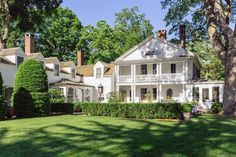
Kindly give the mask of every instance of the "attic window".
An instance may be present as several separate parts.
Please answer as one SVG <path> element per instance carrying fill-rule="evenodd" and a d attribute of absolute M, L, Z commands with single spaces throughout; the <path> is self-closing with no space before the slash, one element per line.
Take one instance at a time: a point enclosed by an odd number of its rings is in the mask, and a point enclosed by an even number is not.
<path fill-rule="evenodd" d="M 71 71 L 72 77 L 73 78 L 75 78 L 75 71 L 74 67 Z"/>
<path fill-rule="evenodd" d="M 22 62 L 23 64 L 24 58 L 24 57 L 17 56 L 17 69 L 19 67 Z"/>
<path fill-rule="evenodd" d="M 96 68 L 96 78 L 101 78 L 101 68 Z"/>
<path fill-rule="evenodd" d="M 59 66 L 60 65 L 56 64 L 54 66 L 54 74 L 55 76 L 59 76 Z"/>

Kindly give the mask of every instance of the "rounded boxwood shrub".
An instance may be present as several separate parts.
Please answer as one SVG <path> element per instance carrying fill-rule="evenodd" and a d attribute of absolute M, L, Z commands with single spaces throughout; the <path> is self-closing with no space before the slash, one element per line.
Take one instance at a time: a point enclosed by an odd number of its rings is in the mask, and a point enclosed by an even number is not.
<path fill-rule="evenodd" d="M 17 114 L 18 105 L 19 106 L 24 106 L 28 109 L 33 110 L 34 115 L 38 115 L 39 116 L 44 115 L 48 115 L 50 110 L 49 100 L 48 91 L 48 82 L 47 75 L 44 68 L 42 64 L 37 61 L 30 59 L 25 61 L 19 66 L 19 67 L 17 72 L 13 90 L 13 103 L 15 109 Z M 31 97 L 33 104 L 32 103 L 33 108 L 25 106 L 29 105 L 32 101 L 30 99 L 28 103 L 29 104 L 25 105 L 22 103 L 27 103 L 26 100 L 18 101 L 14 100 L 16 98 L 17 100 L 18 96 L 17 94 L 22 95 L 29 98 L 28 94 L 28 92 Z M 31 113 L 29 112 L 27 111 L 27 113 Z M 28 117 L 28 115 L 25 116 Z"/>
<path fill-rule="evenodd" d="M 211 108 L 211 112 L 215 114 L 218 114 L 223 108 L 223 103 L 217 102 L 216 102 L 212 104 Z"/>
<path fill-rule="evenodd" d="M 182 106 L 183 112 L 191 112 L 194 106 L 192 103 L 183 103 Z"/>

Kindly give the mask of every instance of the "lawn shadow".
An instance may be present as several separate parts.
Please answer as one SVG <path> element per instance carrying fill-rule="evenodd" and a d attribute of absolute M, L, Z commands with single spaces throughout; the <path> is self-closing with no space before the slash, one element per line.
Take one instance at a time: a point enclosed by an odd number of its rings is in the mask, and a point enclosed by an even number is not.
<path fill-rule="evenodd" d="M 58 124 L 45 126 L 28 132 L 28 137 L 22 137 L 22 139 L 9 144 L 2 144 L 0 141 L 0 151 L 3 156 L 70 156 L 74 155 L 83 156 L 99 156 L 103 157 L 108 156 L 130 156 L 134 157 L 153 156 L 211 156 L 215 153 L 223 153 L 223 155 L 227 155 L 236 156 L 236 129 L 235 120 L 227 119 L 217 116 L 207 117 L 203 116 L 191 121 L 182 121 L 173 123 L 167 122 L 166 123 L 147 120 L 126 120 L 117 119 L 120 121 L 125 123 L 114 124 L 106 123 L 99 119 L 87 120 L 86 124 L 93 127 L 85 127 L 75 126 L 68 124 Z M 7 130 L 0 129 L 0 135 L 3 136 Z M 139 125 L 130 125 L 124 124 L 128 121 Z M 209 150 L 213 150 L 213 154 L 209 154 Z"/>

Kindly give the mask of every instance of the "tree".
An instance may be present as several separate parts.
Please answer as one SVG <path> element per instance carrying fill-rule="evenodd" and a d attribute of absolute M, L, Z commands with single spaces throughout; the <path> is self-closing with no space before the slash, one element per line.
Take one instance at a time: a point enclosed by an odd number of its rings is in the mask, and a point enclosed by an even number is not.
<path fill-rule="evenodd" d="M 83 49 L 85 52 L 85 60 L 88 60 L 87 63 L 94 63 L 99 60 L 106 62 L 111 62 L 131 48 L 152 34 L 153 27 L 150 23 L 150 21 L 145 19 L 145 14 L 139 14 L 137 7 L 129 9 L 127 8 L 116 14 L 115 26 L 113 27 L 109 26 L 106 21 L 102 20 L 97 22 L 96 26 L 90 26 L 92 25 L 87 26 L 82 29 L 81 34 L 80 40 L 77 46 L 79 49 Z"/>
<path fill-rule="evenodd" d="M 126 8 L 124 9 L 120 12 L 115 14 L 116 16 L 114 29 L 120 43 L 121 48 L 123 53 L 134 46 L 139 43 L 145 39 L 149 36 L 153 34 L 153 27 L 150 22 L 150 21 L 145 18 L 145 14 L 140 14 L 139 11 L 138 7 L 134 7 L 132 8 Z"/>
<path fill-rule="evenodd" d="M 38 50 L 43 53 L 45 57 L 53 56 L 58 57 L 59 60 L 63 61 L 76 59 L 76 51 L 75 53 L 77 43 L 78 43 L 80 36 L 80 32 L 82 28 L 82 27 L 81 23 L 77 17 L 72 11 L 67 8 L 58 7 L 55 11 L 51 16 L 45 16 L 45 17 L 42 24 L 38 29 L 39 38 L 37 42 L 37 50 Z"/>
<path fill-rule="evenodd" d="M 50 88 L 49 91 L 49 96 L 50 100 L 49 98 L 50 103 L 61 103 L 65 102 L 65 98 L 62 92 L 58 89 Z"/>
<path fill-rule="evenodd" d="M 16 75 L 16 78 L 14 83 L 13 94 L 13 104 L 16 109 L 16 113 L 19 106 L 20 109 L 25 106 L 27 110 L 27 115 L 25 115 L 25 117 L 32 116 L 31 112 L 33 107 L 33 114 L 36 115 L 48 115 L 50 110 L 49 105 L 48 84 L 47 75 L 44 68 L 42 64 L 34 60 L 29 59 L 25 61 L 20 65 Z M 33 104 L 32 108 L 29 106 Z M 24 99 L 20 97 L 24 97 L 26 99 Z"/>
<path fill-rule="evenodd" d="M 16 0 L 1 0 L 0 3 L 0 48 L 6 48 L 6 44 L 10 33 L 13 27 L 17 27 L 21 30 L 25 32 L 31 30 L 36 26 L 40 25 L 45 14 L 49 14 L 56 8 L 61 4 L 62 0 L 30 0 L 32 1 L 24 0 L 20 0 L 22 1 Z"/>
<path fill-rule="evenodd" d="M 204 41 L 199 41 L 189 42 L 187 49 L 192 52 L 195 52 L 199 57 L 202 65 L 201 74 L 201 78 L 203 78 L 213 80 L 224 80 L 224 67 L 220 60 L 217 56 L 210 42 L 208 41 L 202 40 Z"/>
<path fill-rule="evenodd" d="M 194 13 L 201 12 L 198 19 L 200 26 L 204 26 L 206 24 L 208 34 L 213 47 L 217 55 L 221 61 L 224 66 L 225 72 L 224 70 L 225 76 L 225 84 L 223 102 L 224 100 L 224 114 L 232 116 L 236 116 L 236 72 L 235 68 L 236 60 L 235 61 L 236 55 L 236 22 L 234 31 L 230 26 L 230 19 L 235 15 L 236 11 L 236 2 L 229 0 L 194 0 L 196 1 L 188 0 L 184 0 L 180 2 L 176 0 L 166 0 L 162 2 L 164 8 L 169 6 L 167 15 L 165 19 L 171 21 L 171 16 L 173 21 L 180 21 L 186 18 L 189 13 L 196 14 Z M 177 10 L 174 8 L 177 8 L 180 13 L 177 13 Z M 192 10 L 197 7 L 198 9 Z M 173 18 L 175 14 L 176 18 Z M 192 16 L 192 22 L 194 19 Z"/>

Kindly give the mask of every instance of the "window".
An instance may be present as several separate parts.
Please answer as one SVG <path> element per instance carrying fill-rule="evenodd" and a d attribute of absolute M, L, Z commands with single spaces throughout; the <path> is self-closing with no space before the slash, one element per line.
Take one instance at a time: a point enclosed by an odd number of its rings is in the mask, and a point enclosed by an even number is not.
<path fill-rule="evenodd" d="M 147 64 L 143 65 L 141 65 L 141 75 L 146 75 L 147 73 Z"/>
<path fill-rule="evenodd" d="M 196 67 L 194 63 L 193 64 L 193 79 L 197 78 L 196 77 Z"/>
<path fill-rule="evenodd" d="M 67 97 L 67 101 L 70 103 L 73 102 L 74 94 L 74 89 L 73 88 L 69 88 L 68 91 Z"/>
<path fill-rule="evenodd" d="M 101 68 L 96 68 L 96 78 L 101 78 Z"/>
<path fill-rule="evenodd" d="M 75 69 L 74 68 L 71 70 L 72 78 L 73 78 L 77 77 L 75 76 L 76 74 L 75 73 Z"/>
<path fill-rule="evenodd" d="M 176 73 L 176 64 L 171 64 L 171 73 Z"/>
<path fill-rule="evenodd" d="M 148 88 L 141 88 L 141 101 L 145 100 L 146 99 L 147 89 Z"/>
<path fill-rule="evenodd" d="M 22 62 L 23 64 L 24 58 L 23 57 L 17 56 L 17 69 L 19 67 Z"/>
<path fill-rule="evenodd" d="M 209 100 L 209 89 L 207 88 L 203 88 L 202 91 L 202 96 L 203 102 L 205 102 Z"/>
<path fill-rule="evenodd" d="M 193 87 L 193 93 L 192 91 L 193 101 L 199 102 L 199 87 Z"/>
<path fill-rule="evenodd" d="M 212 90 L 212 101 L 215 102 L 219 102 L 219 87 L 213 87 Z"/>
<path fill-rule="evenodd" d="M 55 76 L 59 76 L 59 66 L 60 65 L 56 64 L 54 66 L 54 74 Z"/>
<path fill-rule="evenodd" d="M 157 64 L 153 64 L 153 74 L 157 74 Z"/>
<path fill-rule="evenodd" d="M 157 88 L 153 88 L 153 100 L 156 100 L 157 96 Z"/>
<path fill-rule="evenodd" d="M 171 89 L 167 89 L 167 91 L 166 95 L 167 99 L 172 99 L 173 94 L 173 90 Z"/>

